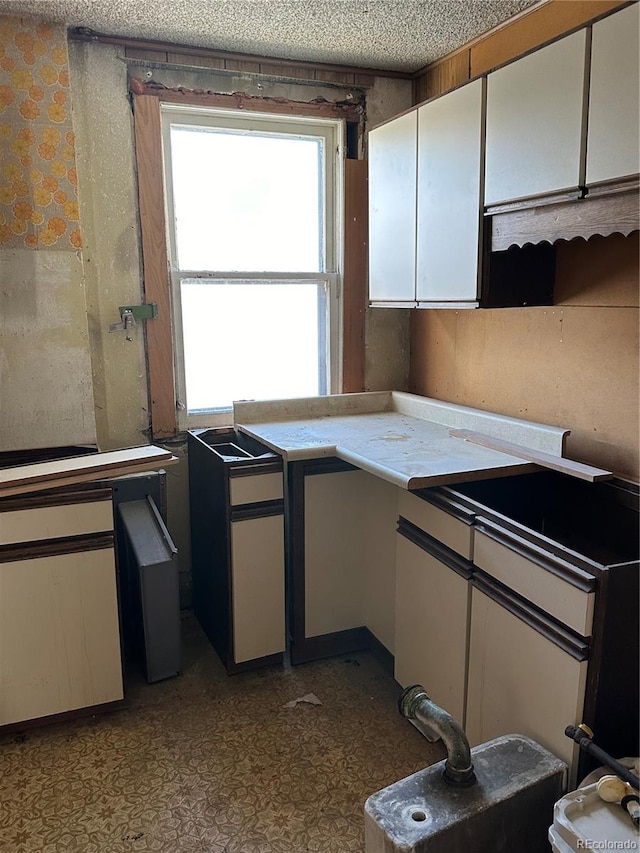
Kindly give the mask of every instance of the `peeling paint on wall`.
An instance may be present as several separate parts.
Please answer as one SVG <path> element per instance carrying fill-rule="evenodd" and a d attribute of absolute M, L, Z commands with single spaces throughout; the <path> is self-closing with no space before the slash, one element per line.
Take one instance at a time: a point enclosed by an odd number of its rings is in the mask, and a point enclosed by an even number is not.
<path fill-rule="evenodd" d="M 77 191 L 75 136 L 72 123 L 68 57 L 65 27 L 29 19 L 1 16 L 0 21 L 0 267 L 2 271 L 0 299 L 0 451 L 95 443 L 96 437 L 91 366 L 88 337 L 83 258 Z"/>
<path fill-rule="evenodd" d="M 78 207 L 74 133 L 72 125 L 66 32 L 63 26 L 12 17 L 0 17 L 0 245 L 6 248 L 75 250 L 82 247 Z"/>

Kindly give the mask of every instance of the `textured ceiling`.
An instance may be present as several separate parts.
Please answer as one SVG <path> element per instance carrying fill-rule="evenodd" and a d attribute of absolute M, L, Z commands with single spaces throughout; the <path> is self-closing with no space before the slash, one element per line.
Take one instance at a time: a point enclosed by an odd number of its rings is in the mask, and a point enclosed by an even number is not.
<path fill-rule="evenodd" d="M 92 29 L 101 33 L 158 40 L 273 57 L 395 70 L 412 71 L 422 67 L 536 2 L 532 0 L 165 0 L 159 3 L 143 0 L 0 0 L 0 12 L 38 17 Z"/>

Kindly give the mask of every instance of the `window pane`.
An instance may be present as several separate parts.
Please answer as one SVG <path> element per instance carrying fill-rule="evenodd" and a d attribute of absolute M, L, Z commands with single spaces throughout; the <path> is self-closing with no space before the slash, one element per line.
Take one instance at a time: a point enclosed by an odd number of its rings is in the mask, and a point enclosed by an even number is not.
<path fill-rule="evenodd" d="M 326 290 L 324 282 L 273 282 L 255 283 L 184 279 L 181 283 L 182 314 L 187 405 L 188 413 L 230 407 L 235 399 L 271 399 L 312 396 L 326 393 L 325 334 Z"/>
<path fill-rule="evenodd" d="M 324 269 L 323 226 L 324 219 L 322 183 L 323 139 L 315 137 L 299 137 L 191 126 L 170 125 L 174 212 L 176 221 L 176 244 L 179 268 L 186 270 L 317 272 Z"/>

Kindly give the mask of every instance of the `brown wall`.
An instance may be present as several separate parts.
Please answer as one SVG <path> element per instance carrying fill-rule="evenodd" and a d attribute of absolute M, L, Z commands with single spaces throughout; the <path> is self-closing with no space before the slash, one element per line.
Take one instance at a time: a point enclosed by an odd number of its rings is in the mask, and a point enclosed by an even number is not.
<path fill-rule="evenodd" d="M 611 469 L 634 479 L 638 479 L 638 234 L 625 238 L 618 236 L 558 244 L 556 305 L 550 307 L 455 311 L 451 310 L 413 311 L 411 333 L 411 391 L 427 396 L 568 428 L 567 456 Z"/>
<path fill-rule="evenodd" d="M 464 83 L 471 78 L 485 73 L 543 44 L 580 27 L 620 7 L 628 4 L 628 0 L 549 0 L 533 7 L 440 59 L 423 69 L 414 82 L 414 101 L 418 103 Z"/>
<path fill-rule="evenodd" d="M 468 310 L 425 310 L 412 312 L 410 382 L 411 391 L 436 398 L 569 428 L 567 456 L 611 469 L 633 479 L 639 479 L 638 307 L 639 249 L 637 232 L 626 239 L 619 235 L 558 243 L 554 307 Z M 416 101 L 433 96 L 604 13 L 622 4 L 605 0 L 572 3 L 554 0 L 430 67 L 417 83 Z"/>

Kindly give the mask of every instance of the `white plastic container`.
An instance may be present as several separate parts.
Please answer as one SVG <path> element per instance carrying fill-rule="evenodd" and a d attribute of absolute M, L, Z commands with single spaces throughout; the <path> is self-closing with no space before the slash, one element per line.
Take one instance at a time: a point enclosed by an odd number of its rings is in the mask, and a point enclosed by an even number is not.
<path fill-rule="evenodd" d="M 631 819 L 618 803 L 608 803 L 601 800 L 597 792 L 597 782 L 569 793 L 559 800 L 554 807 L 554 821 L 549 830 L 549 839 L 553 853 L 570 853 L 581 850 L 623 850 L 640 851 L 640 834 L 633 824 Z"/>

